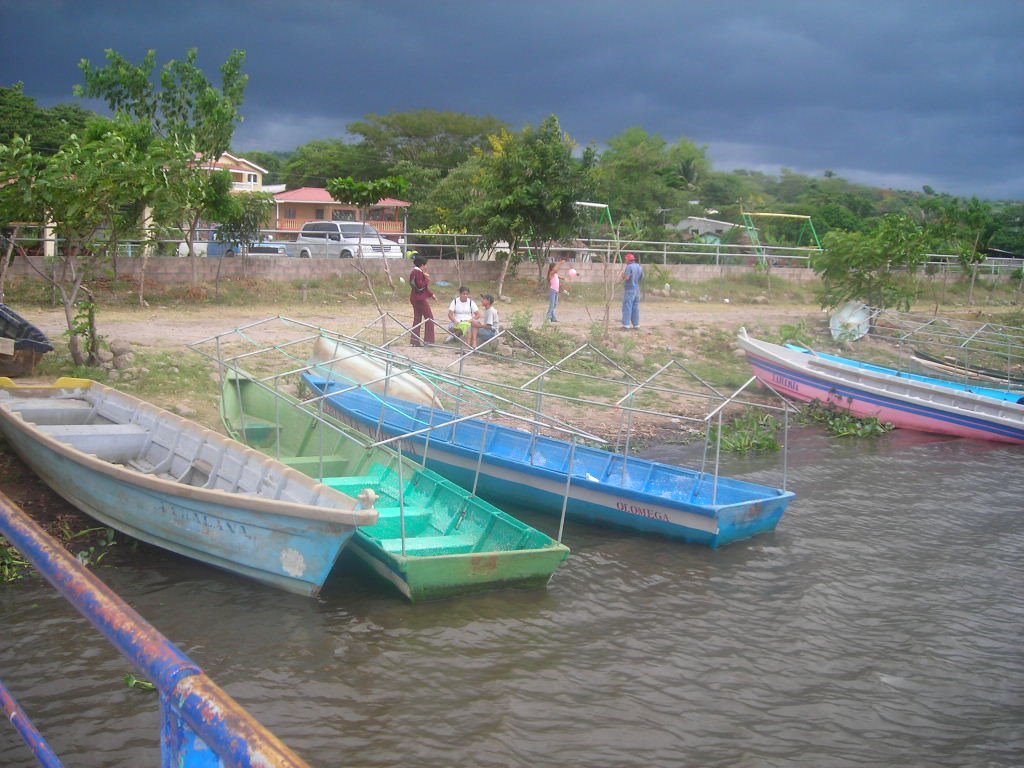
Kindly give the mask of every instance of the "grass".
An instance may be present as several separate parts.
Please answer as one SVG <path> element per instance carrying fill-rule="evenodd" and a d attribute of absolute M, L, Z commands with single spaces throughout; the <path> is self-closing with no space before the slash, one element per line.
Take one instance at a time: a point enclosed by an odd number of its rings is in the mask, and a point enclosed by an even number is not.
<path fill-rule="evenodd" d="M 91 379 L 114 387 L 127 393 L 174 410 L 206 425 L 219 424 L 219 390 L 211 364 L 197 354 L 174 352 L 134 352 L 133 366 L 117 373 L 96 367 L 75 367 L 67 352 L 59 348 L 43 358 L 35 371 L 39 377 L 50 378 L 73 376 Z"/>

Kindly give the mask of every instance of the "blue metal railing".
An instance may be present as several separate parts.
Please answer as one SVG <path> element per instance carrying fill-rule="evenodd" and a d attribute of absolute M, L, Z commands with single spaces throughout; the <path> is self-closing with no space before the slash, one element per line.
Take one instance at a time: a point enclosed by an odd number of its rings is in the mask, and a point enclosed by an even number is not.
<path fill-rule="evenodd" d="M 0 531 L 44 577 L 128 659 L 142 675 L 155 684 L 160 694 L 161 719 L 160 739 L 163 768 L 249 768 L 308 768 L 307 764 L 265 728 L 176 647 L 30 519 L 12 500 L 0 491 Z M 0 681 L 0 708 L 14 725 L 42 766 L 60 768 L 61 762 L 10 693 Z"/>

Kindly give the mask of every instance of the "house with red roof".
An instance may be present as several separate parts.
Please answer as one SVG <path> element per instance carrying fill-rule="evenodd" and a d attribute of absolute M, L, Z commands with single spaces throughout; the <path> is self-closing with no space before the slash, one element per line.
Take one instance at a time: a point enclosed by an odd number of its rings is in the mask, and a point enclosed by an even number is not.
<path fill-rule="evenodd" d="M 304 187 L 275 194 L 274 228 L 282 233 L 298 232 L 306 222 L 319 220 L 336 221 L 357 221 L 361 218 L 355 206 L 334 200 L 325 188 L 313 187 Z M 366 219 L 383 234 L 402 234 L 405 230 L 405 213 L 411 202 L 385 197 L 369 209 Z"/>

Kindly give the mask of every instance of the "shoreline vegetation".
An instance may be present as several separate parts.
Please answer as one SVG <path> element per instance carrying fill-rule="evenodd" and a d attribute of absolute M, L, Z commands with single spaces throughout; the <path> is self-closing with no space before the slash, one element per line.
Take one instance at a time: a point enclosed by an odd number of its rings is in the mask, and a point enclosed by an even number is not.
<path fill-rule="evenodd" d="M 146 304 L 141 307 L 131 285 L 105 284 L 95 291 L 96 316 L 101 347 L 119 341 L 131 344 L 133 361 L 127 374 L 74 366 L 70 357 L 64 315 L 38 283 L 18 280 L 7 286 L 5 301 L 46 333 L 57 349 L 43 358 L 30 382 L 50 381 L 64 374 L 101 380 L 221 432 L 216 374 L 209 361 L 184 346 L 272 316 L 287 317 L 351 335 L 378 317 L 377 304 L 358 279 L 329 278 L 310 286 L 248 280 L 224 282 L 217 297 L 191 295 L 187 288 L 148 287 Z M 819 306 L 815 283 L 788 281 L 752 273 L 730 279 L 671 285 L 668 290 L 650 291 L 641 303 L 641 329 L 626 335 L 617 331 L 618 298 L 607 304 L 601 285 L 575 284 L 559 305 L 559 324 L 544 323 L 548 289 L 524 275 L 507 285 L 508 300 L 498 303 L 502 323 L 553 360 L 588 342 L 643 377 L 671 359 L 685 360 L 687 368 L 719 387 L 733 391 L 751 376 L 749 366 L 734 344 L 739 327 L 767 340 L 794 341 L 826 350 L 840 349 L 827 332 L 829 315 Z M 0 483 L 7 495 L 86 563 L 96 564 L 128 543 L 69 506 L 27 470 L 0 439 Z M 1014 284 L 995 280 L 976 286 L 973 307 L 967 303 L 966 285 L 955 284 L 934 288 L 916 302 L 914 311 L 1018 327 L 1024 326 L 1024 310 Z M 688 442 L 679 425 L 636 424 L 638 443 Z M 412 321 L 407 287 L 400 284 L 394 294 L 378 296 L 381 308 L 407 324 Z M 869 337 L 841 348 L 872 361 L 886 363 L 887 345 Z M 0 539 L 0 582 L 24 572 L 18 553 Z M 605 438 L 619 425 L 596 423 L 588 413 L 586 429 Z M 445 307 L 458 286 L 437 290 L 436 311 Z M 469 284 L 475 298 L 493 286 Z M 771 448 L 751 440 L 747 449 Z M 562 413 L 570 424 L 579 413 Z M 611 322 L 604 323 L 607 306 Z"/>

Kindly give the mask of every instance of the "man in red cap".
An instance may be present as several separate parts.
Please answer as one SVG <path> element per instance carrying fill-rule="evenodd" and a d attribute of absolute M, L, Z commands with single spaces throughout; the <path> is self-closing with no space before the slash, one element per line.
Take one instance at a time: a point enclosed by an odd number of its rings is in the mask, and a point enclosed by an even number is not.
<path fill-rule="evenodd" d="M 621 275 L 623 286 L 622 313 L 622 330 L 638 329 L 640 322 L 639 315 L 640 293 L 640 285 L 643 279 L 643 270 L 633 253 L 626 253 L 626 265 Z"/>

